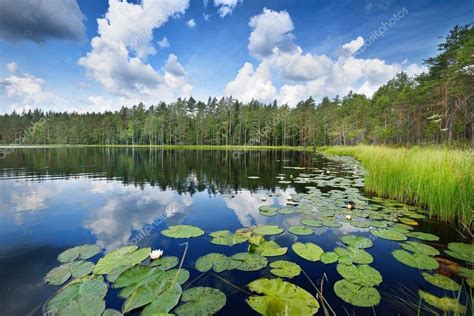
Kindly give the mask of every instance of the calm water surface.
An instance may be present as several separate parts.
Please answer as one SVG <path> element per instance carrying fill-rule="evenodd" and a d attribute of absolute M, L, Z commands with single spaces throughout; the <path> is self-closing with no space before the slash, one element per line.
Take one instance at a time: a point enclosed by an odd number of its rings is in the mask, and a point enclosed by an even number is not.
<path fill-rule="evenodd" d="M 80 148 L 58 149 L 19 149 L 0 162 L 0 315 L 41 315 L 43 304 L 59 287 L 44 284 L 42 279 L 49 270 L 58 265 L 57 255 L 68 248 L 85 243 L 97 243 L 107 251 L 135 242 L 141 247 L 145 246 L 164 250 L 166 255 L 183 256 L 183 241 L 162 236 L 160 231 L 170 225 L 185 224 L 200 226 L 206 233 L 225 229 L 232 230 L 259 224 L 277 224 L 285 228 L 285 233 L 270 237 L 282 246 L 289 247 L 296 241 L 312 241 L 328 252 L 340 244 L 339 239 L 342 234 L 353 233 L 370 236 L 367 229 L 358 228 L 344 222 L 341 228 L 318 227 L 313 235 L 301 237 L 290 234 L 286 229 L 289 225 L 300 224 L 297 215 L 266 217 L 259 214 L 258 208 L 263 205 L 285 206 L 287 195 L 307 192 L 306 184 L 280 184 L 277 175 L 282 173 L 288 179 L 308 170 L 329 170 L 333 176 L 351 177 L 338 162 L 329 161 L 309 153 L 286 151 L 264 151 L 248 152 L 235 159 L 230 151 L 185 151 Z M 358 308 L 344 302 L 333 293 L 332 284 L 342 278 L 335 269 L 336 264 L 326 265 L 320 262 L 308 262 L 299 257 L 290 249 L 285 256 L 269 257 L 269 261 L 284 259 L 297 262 L 319 287 L 323 274 L 327 278 L 322 285 L 325 298 L 337 314 L 382 315 L 411 314 L 415 312 L 397 299 L 402 298 L 416 300 L 416 293 L 420 288 L 442 297 L 445 292 L 428 284 L 421 276 L 421 271 L 403 265 L 392 257 L 391 251 L 399 248 L 398 242 L 377 238 L 368 252 L 375 258 L 371 266 L 382 272 L 383 282 L 378 288 L 383 300 L 376 308 Z M 246 294 L 208 273 L 193 284 L 219 288 L 227 295 L 227 303 L 219 315 L 255 315 L 245 302 Z M 191 272 L 190 282 L 201 274 L 193 268 L 196 258 L 211 252 L 219 252 L 228 255 L 248 250 L 246 243 L 230 247 L 213 245 L 207 235 L 189 240 L 189 249 L 183 265 Z M 430 232 L 439 236 L 441 241 L 429 244 L 443 250 L 448 242 L 462 240 L 450 227 L 431 220 L 419 220 L 417 231 Z M 220 276 L 241 288 L 257 278 L 271 275 L 268 268 L 257 272 L 225 271 Z M 116 290 L 108 290 L 106 307 L 120 309 L 122 300 L 118 299 Z M 302 274 L 290 280 L 315 295 L 314 288 L 306 277 Z M 310 168 L 305 171 L 283 168 L 295 166 Z M 321 187 L 322 192 L 332 189 Z M 257 175 L 260 179 L 248 179 Z"/>

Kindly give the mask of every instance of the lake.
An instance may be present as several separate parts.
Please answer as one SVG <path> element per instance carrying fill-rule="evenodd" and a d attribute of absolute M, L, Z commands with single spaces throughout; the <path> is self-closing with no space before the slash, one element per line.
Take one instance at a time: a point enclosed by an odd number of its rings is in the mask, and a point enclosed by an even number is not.
<path fill-rule="evenodd" d="M 106 252 L 131 244 L 163 250 L 166 256 L 184 257 L 183 266 L 190 274 L 189 280 L 182 285 L 183 289 L 196 286 L 205 286 L 220 289 L 226 296 L 226 303 L 218 315 L 251 315 L 258 314 L 245 302 L 251 293 L 246 284 L 260 278 L 275 278 L 269 266 L 255 271 L 227 270 L 219 273 L 211 271 L 202 273 L 195 269 L 195 262 L 200 257 L 213 252 L 229 256 L 249 250 L 248 241 L 229 246 L 212 243 L 210 233 L 222 230 L 234 232 L 240 228 L 261 225 L 278 225 L 284 232 L 263 237 L 289 249 L 283 255 L 266 257 L 269 263 L 278 260 L 287 260 L 298 264 L 303 272 L 285 281 L 293 283 L 315 296 L 321 290 L 329 313 L 366 315 L 375 313 L 379 315 L 416 314 L 420 290 L 439 296 L 459 297 L 463 305 L 468 303 L 466 287 L 454 293 L 431 284 L 422 275 L 423 270 L 410 267 L 393 258 L 392 251 L 401 249 L 401 241 L 390 240 L 370 233 L 398 223 L 397 231 L 410 241 L 424 242 L 441 252 L 436 256 L 439 267 L 428 271 L 450 277 L 459 284 L 465 280 L 457 274 L 459 267 L 469 267 L 466 262 L 445 253 L 449 242 L 472 243 L 451 226 L 423 216 L 416 209 L 390 201 L 372 198 L 363 193 L 363 169 L 351 160 L 330 160 L 309 152 L 285 151 L 249 151 L 236 154 L 232 151 L 167 150 L 140 148 L 31 148 L 16 150 L 0 162 L 0 315 L 41 315 L 44 303 L 61 287 L 45 284 L 42 280 L 50 270 L 60 264 L 56 259 L 65 249 L 84 244 L 97 244 Z M 349 234 L 367 237 L 373 245 L 365 249 L 374 260 L 369 265 L 380 272 L 384 280 L 375 287 L 382 300 L 374 307 L 357 307 L 341 299 L 333 290 L 334 283 L 344 278 L 336 269 L 337 263 L 304 260 L 291 247 L 297 242 L 316 244 L 326 252 L 332 252 L 335 247 L 345 248 L 340 236 Z M 195 225 L 206 233 L 196 238 L 178 239 L 166 237 L 160 232 L 174 225 Z M 106 297 L 106 307 L 121 310 L 123 299 L 118 297 L 119 289 L 110 288 Z M 290 227 L 301 224 L 304 219 L 314 221 L 300 229 L 304 235 L 289 232 Z M 430 233 L 440 240 L 424 240 L 413 232 Z M 324 309 L 321 305 L 317 314 L 324 315 Z M 89 259 L 95 263 L 102 254 Z M 354 208 L 348 209 L 347 203 L 354 203 Z"/>

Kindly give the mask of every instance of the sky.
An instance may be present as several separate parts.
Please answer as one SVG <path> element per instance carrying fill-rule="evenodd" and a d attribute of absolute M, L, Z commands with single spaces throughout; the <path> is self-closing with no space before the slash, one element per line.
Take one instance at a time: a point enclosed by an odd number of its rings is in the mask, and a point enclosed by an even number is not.
<path fill-rule="evenodd" d="M 353 0 L 344 1 L 308 0 L 85 0 L 0 0 L 0 114 L 37 108 L 59 111 L 100 112 L 143 103 L 148 106 L 191 96 L 204 102 L 210 97 L 231 96 L 245 102 L 254 99 L 263 102 L 277 101 L 292 106 L 310 96 L 319 101 L 324 96 L 346 95 L 350 90 L 370 96 L 398 72 L 404 71 L 413 76 L 427 70 L 422 61 L 436 54 L 438 45 L 453 26 L 473 23 L 474 0 L 439 1 Z"/>

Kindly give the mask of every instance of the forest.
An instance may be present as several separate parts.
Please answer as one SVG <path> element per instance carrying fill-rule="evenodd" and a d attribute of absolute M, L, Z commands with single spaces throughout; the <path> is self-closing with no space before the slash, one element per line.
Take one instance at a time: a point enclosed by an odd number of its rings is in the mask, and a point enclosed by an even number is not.
<path fill-rule="evenodd" d="M 141 103 L 130 108 L 122 107 L 119 111 L 100 113 L 72 113 L 44 112 L 39 109 L 20 113 L 15 112 L 0 116 L 0 144 L 85 144 L 108 145 L 219 145 L 306 146 L 372 144 L 438 144 L 447 143 L 459 145 L 474 144 L 474 28 L 472 24 L 453 28 L 438 47 L 438 54 L 424 61 L 427 71 L 415 77 L 411 77 L 402 72 L 382 86 L 369 98 L 364 95 L 350 92 L 345 96 L 325 97 L 318 103 L 312 98 L 300 102 L 294 107 L 277 103 L 265 104 L 255 101 L 245 104 L 231 97 L 209 98 L 207 102 L 198 101 L 193 98 L 177 100 L 169 104 L 163 102 L 147 107 Z"/>

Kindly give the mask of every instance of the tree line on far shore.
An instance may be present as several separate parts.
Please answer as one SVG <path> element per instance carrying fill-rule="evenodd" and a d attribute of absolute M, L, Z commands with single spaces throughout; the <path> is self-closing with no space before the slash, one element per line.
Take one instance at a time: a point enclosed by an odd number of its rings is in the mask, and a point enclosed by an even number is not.
<path fill-rule="evenodd" d="M 399 73 L 391 80 L 379 88 L 371 98 L 351 92 L 344 97 L 324 98 L 317 104 L 312 97 L 300 102 L 293 108 L 275 102 L 268 104 L 253 101 L 245 104 L 231 97 L 211 98 L 206 102 L 197 101 L 193 98 L 178 100 L 169 104 L 162 102 L 147 108 L 142 104 L 112 112 L 98 113 L 75 113 L 45 112 L 38 110 L 21 113 L 13 113 L 0 116 L 0 144 L 12 144 L 21 140 L 21 144 L 72 144 L 185 145 L 253 145 L 296 146 L 349 145 L 361 143 L 376 144 L 439 144 L 443 143 L 474 144 L 474 25 L 455 26 L 439 46 L 439 55 L 425 60 L 428 71 L 415 77 L 410 77 L 405 73 Z M 41 128 L 30 128 L 41 119 Z M 33 131 L 25 137 L 27 130 Z"/>

